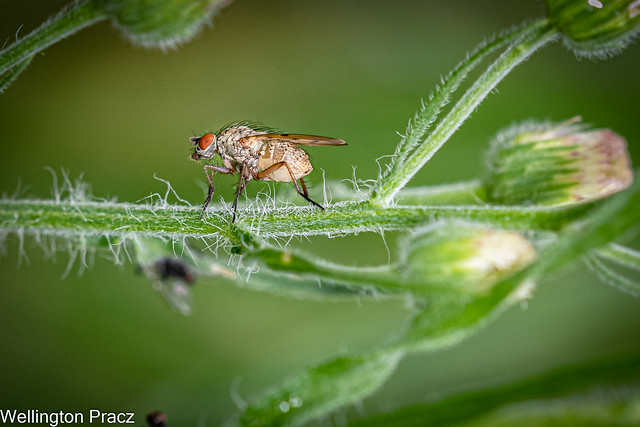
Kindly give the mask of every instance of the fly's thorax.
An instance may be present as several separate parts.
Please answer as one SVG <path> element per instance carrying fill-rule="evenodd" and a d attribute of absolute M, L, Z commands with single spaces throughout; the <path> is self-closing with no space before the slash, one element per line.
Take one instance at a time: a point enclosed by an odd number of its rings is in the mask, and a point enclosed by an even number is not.
<path fill-rule="evenodd" d="M 256 175 L 258 171 L 258 160 L 257 149 L 247 145 L 245 140 L 241 140 L 245 137 L 262 133 L 263 132 L 257 132 L 246 126 L 235 126 L 220 131 L 217 140 L 217 150 L 224 163 L 232 165 L 234 169 L 239 170 L 241 169 Z"/>
<path fill-rule="evenodd" d="M 219 153 L 224 153 L 230 157 L 239 158 L 245 157 L 251 153 L 257 156 L 257 153 L 260 143 L 256 141 L 241 140 L 249 136 L 262 134 L 265 132 L 258 132 L 247 126 L 233 126 L 220 132 L 217 139 L 218 149 Z"/>

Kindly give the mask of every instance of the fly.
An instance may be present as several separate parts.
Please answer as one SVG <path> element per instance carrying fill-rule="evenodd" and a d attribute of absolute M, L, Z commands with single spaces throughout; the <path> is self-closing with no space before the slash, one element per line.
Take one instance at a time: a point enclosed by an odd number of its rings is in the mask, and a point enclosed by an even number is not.
<path fill-rule="evenodd" d="M 297 193 L 313 205 L 323 210 L 325 209 L 309 197 L 303 178 L 314 169 L 307 154 L 299 145 L 318 146 L 339 146 L 348 145 L 341 139 L 301 134 L 277 133 L 256 126 L 246 122 L 238 122 L 226 126 L 216 133 L 207 133 L 199 137 L 191 137 L 190 141 L 195 147 L 192 160 L 210 160 L 217 154 L 221 157 L 224 166 L 204 164 L 204 171 L 209 183 L 208 194 L 204 203 L 201 216 L 202 219 L 215 191 L 213 180 L 213 173 L 232 174 L 239 173 L 239 178 L 233 208 L 232 224 L 235 223 L 238 199 L 248 182 L 253 179 L 264 181 L 293 182 Z"/>

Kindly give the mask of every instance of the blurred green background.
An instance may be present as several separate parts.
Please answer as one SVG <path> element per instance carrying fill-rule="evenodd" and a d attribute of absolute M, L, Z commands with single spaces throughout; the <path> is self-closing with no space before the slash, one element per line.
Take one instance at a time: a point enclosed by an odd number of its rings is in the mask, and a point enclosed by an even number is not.
<path fill-rule="evenodd" d="M 0 193 L 11 194 L 20 183 L 26 196 L 51 197 L 52 180 L 45 168 L 66 169 L 72 178 L 83 174 L 96 196 L 132 202 L 167 188 L 152 175 L 169 180 L 180 196 L 197 205 L 203 202 L 205 179 L 201 166 L 189 161 L 189 137 L 242 118 L 259 121 L 286 131 L 341 137 L 350 144 L 345 149 L 310 149 L 314 164 L 333 180 L 352 178 L 352 166 L 361 180 L 377 176 L 376 158 L 392 153 L 406 122 L 443 76 L 483 39 L 510 26 L 543 14 L 541 1 L 349 1 L 237 0 L 192 42 L 166 53 L 131 46 L 107 22 L 88 28 L 40 53 L 16 83 L 0 99 Z M 185 318 L 172 312 L 131 264 L 117 266 L 101 257 L 82 275 L 77 261 L 67 278 L 62 278 L 70 255 L 63 251 L 51 260 L 27 238 L 24 250 L 28 259 L 20 260 L 18 238 L 9 235 L 2 247 L 0 301 L 0 407 L 46 411 L 136 411 L 138 424 L 148 411 L 159 409 L 169 414 L 171 425 L 216 425 L 235 410 L 232 395 L 246 398 L 304 366 L 350 350 L 365 349 L 388 340 L 408 321 L 402 300 L 348 299 L 335 303 L 301 301 L 277 297 L 203 279 L 194 288 L 194 315 Z M 640 302 L 600 283 L 578 263 L 545 280 L 527 306 L 513 308 L 472 338 L 443 352 L 407 358 L 387 384 L 358 408 L 359 413 L 374 413 L 460 391 L 514 380 L 562 364 L 585 360 L 635 347 L 640 338 Z M 541 51 L 512 73 L 410 185 L 445 183 L 473 178 L 483 173 L 482 155 L 495 132 L 515 121 L 531 118 L 562 120 L 579 114 L 598 127 L 610 127 L 628 139 L 632 158 L 639 159 L 640 44 L 607 61 L 578 60 L 558 43 Z M 380 235 L 365 234 L 344 238 L 319 238 L 293 244 L 323 257 L 351 265 L 387 263 L 388 255 Z M 67 2 L 47 0 L 0 1 L 0 39 L 9 41 L 31 30 Z M 235 177 L 217 177 L 218 196 L 231 201 Z M 321 172 L 310 175 L 311 193 L 321 200 Z M 341 422 L 357 413 L 352 409 L 327 420 Z M 386 234 L 393 258 L 396 234 Z M 249 195 L 265 187 L 264 183 L 251 183 Z"/>

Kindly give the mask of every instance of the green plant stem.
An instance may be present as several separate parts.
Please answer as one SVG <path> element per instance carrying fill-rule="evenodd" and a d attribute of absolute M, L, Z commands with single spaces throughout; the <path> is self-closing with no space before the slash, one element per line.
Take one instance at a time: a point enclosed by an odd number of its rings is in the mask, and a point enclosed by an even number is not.
<path fill-rule="evenodd" d="M 522 34 L 530 30 L 529 27 L 522 27 L 511 31 L 487 43 L 482 44 L 453 70 L 435 90 L 427 103 L 423 102 L 420 109 L 409 122 L 405 135 L 401 140 L 397 147 L 390 163 L 384 173 L 383 177 L 396 172 L 402 168 L 405 160 L 418 145 L 420 141 L 438 116 L 442 109 L 449 101 L 451 97 L 469 73 L 489 55 L 507 44 Z"/>
<path fill-rule="evenodd" d="M 474 180 L 463 182 L 433 186 L 428 186 L 403 188 L 398 194 L 398 203 L 404 205 L 451 205 L 474 204 L 482 204 L 486 197 L 486 190 L 480 180 Z"/>
<path fill-rule="evenodd" d="M 267 208 L 259 210 L 248 209 L 239 213 L 238 228 L 230 225 L 230 213 L 226 210 L 207 215 L 203 221 L 199 219 L 200 207 L 155 206 L 125 203 L 99 202 L 58 202 L 51 200 L 19 200 L 5 199 L 0 201 L 0 230 L 15 230 L 22 229 L 54 234 L 84 233 L 122 235 L 133 233 L 179 237 L 193 236 L 197 237 L 222 236 L 241 246 L 256 245 L 248 241 L 255 235 L 263 237 L 348 234 L 366 231 L 378 232 L 386 230 L 396 230 L 425 224 L 441 218 L 471 220 L 498 228 L 557 231 L 592 209 L 596 204 L 575 205 L 563 207 L 523 207 L 480 205 L 456 206 L 399 206 L 384 208 L 374 206 L 366 202 L 344 202 L 333 205 L 322 211 L 308 207 Z"/>
<path fill-rule="evenodd" d="M 619 265 L 638 271 L 640 271 L 640 251 L 635 250 L 618 244 L 612 243 L 597 250 L 597 254 L 602 258 L 613 262 Z"/>
<path fill-rule="evenodd" d="M 0 94 L 4 92 L 17 78 L 20 73 L 25 70 L 32 61 L 33 57 L 29 57 L 20 63 L 11 69 L 6 73 L 4 74 L 0 80 Z"/>
<path fill-rule="evenodd" d="M 557 33 L 545 20 L 540 20 L 531 25 L 532 31 L 526 33 L 503 53 L 472 86 L 440 122 L 436 128 L 405 162 L 401 167 L 378 181 L 371 194 L 370 201 L 376 205 L 388 205 L 394 197 L 407 183 L 441 147 L 462 124 L 503 78 L 511 72 L 515 66 L 525 61 L 533 52 L 554 39 Z"/>
<path fill-rule="evenodd" d="M 624 275 L 610 268 L 597 256 L 593 255 L 589 256 L 585 256 L 584 262 L 590 270 L 595 273 L 600 281 L 630 295 L 636 297 L 640 297 L 640 283 L 630 277 Z"/>
<path fill-rule="evenodd" d="M 620 387 L 627 387 L 631 390 L 636 390 L 640 379 L 639 352 L 637 348 L 634 352 L 610 358 L 588 362 L 573 366 L 565 366 L 531 378 L 527 378 L 514 383 L 492 388 L 458 394 L 436 401 L 407 407 L 387 414 L 370 416 L 348 424 L 355 426 L 386 426 L 467 425 L 482 416 L 490 413 L 501 407 L 520 402 L 527 402 L 538 408 L 544 408 L 543 398 L 555 401 L 564 397 L 572 397 L 596 389 L 599 397 L 616 402 L 616 396 L 620 396 Z M 566 425 L 562 423 L 555 424 L 544 417 L 537 425 Z M 619 410 L 611 414 L 613 420 L 618 413 L 622 419 L 627 420 L 623 411 Z M 638 413 L 634 412 L 637 421 Z"/>
<path fill-rule="evenodd" d="M 55 16 L 27 35 L 6 48 L 0 51 L 0 74 L 2 74 L 58 41 L 90 25 L 108 18 L 99 2 L 94 0 L 85 0 L 76 3 L 64 9 Z"/>
<path fill-rule="evenodd" d="M 415 293 L 423 297 L 430 295 L 440 296 L 444 295 L 457 296 L 466 295 L 466 293 L 450 283 L 445 284 L 429 282 L 429 278 L 419 281 L 402 277 L 404 270 L 396 265 L 387 265 L 371 267 L 346 266 L 297 255 L 292 253 L 270 248 L 264 248 L 250 253 L 247 255 L 273 271 L 277 271 L 283 274 L 290 274 L 341 284 L 353 289 L 369 289 L 376 288 L 376 293 Z"/>
<path fill-rule="evenodd" d="M 347 404 L 359 401 L 372 393 L 381 386 L 395 369 L 402 356 L 402 352 L 377 351 L 364 354 L 338 357 L 330 362 L 318 365 L 300 374 L 291 376 L 278 386 L 270 390 L 252 403 L 233 425 L 246 426 L 285 426 L 308 425 L 311 420 L 321 417 Z"/>

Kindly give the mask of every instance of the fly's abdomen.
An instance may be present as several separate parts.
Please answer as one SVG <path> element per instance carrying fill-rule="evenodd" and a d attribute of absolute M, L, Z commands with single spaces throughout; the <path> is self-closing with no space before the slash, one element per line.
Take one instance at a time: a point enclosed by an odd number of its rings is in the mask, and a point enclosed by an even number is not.
<path fill-rule="evenodd" d="M 264 180 L 270 180 L 282 182 L 287 182 L 292 181 L 291 173 L 294 179 L 299 179 L 309 174 L 313 169 L 306 152 L 295 144 L 285 141 L 279 141 L 277 142 L 270 142 L 264 143 L 260 150 L 259 167 L 261 171 L 265 171 L 270 167 L 279 163 L 284 163 L 284 164 L 270 171 L 261 178 Z"/>

